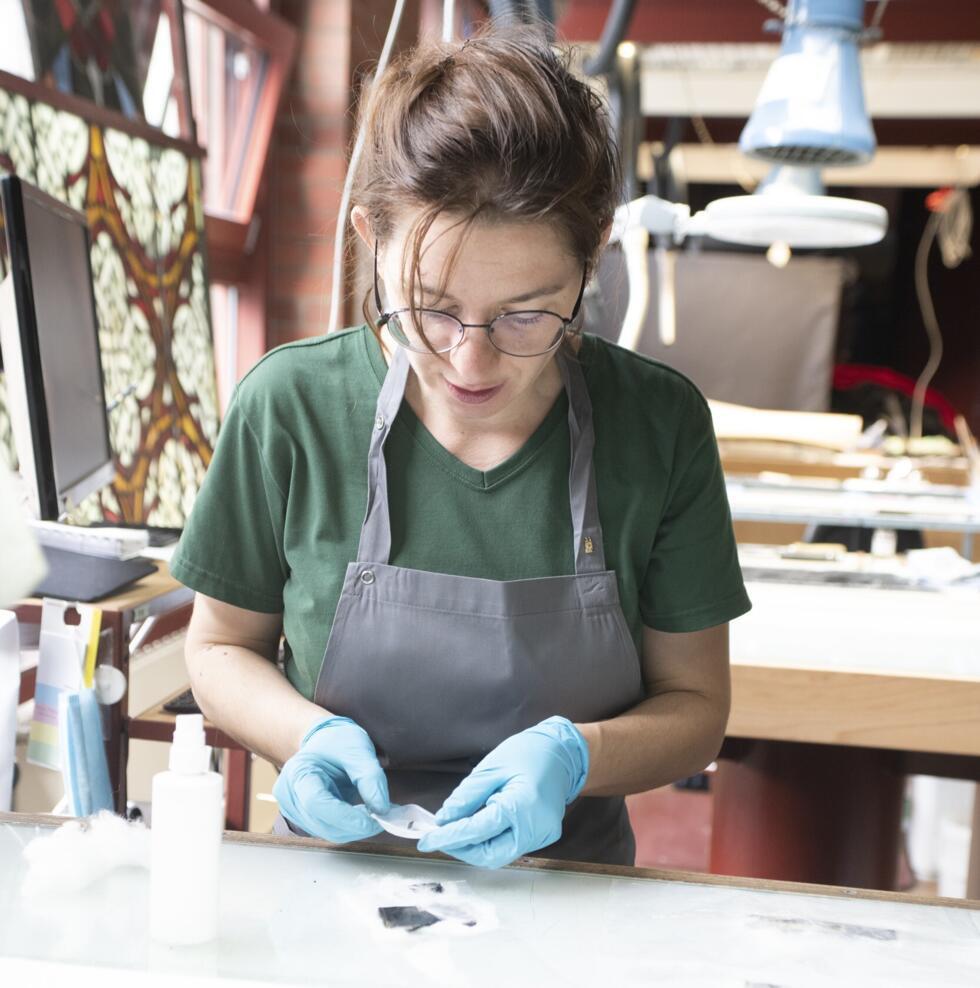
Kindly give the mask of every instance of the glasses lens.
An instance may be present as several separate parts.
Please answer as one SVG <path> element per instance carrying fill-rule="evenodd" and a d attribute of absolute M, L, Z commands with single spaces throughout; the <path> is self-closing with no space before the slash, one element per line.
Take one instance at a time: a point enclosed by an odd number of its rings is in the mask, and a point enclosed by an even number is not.
<path fill-rule="evenodd" d="M 527 311 L 506 314 L 495 319 L 492 324 L 491 337 L 493 344 L 502 352 L 517 356 L 531 356 L 548 352 L 556 346 L 563 334 L 565 323 L 559 316 L 548 312 Z"/>
<path fill-rule="evenodd" d="M 462 329 L 460 322 L 453 316 L 434 310 L 418 309 L 414 320 L 410 310 L 400 310 L 392 314 L 387 324 L 392 334 L 401 345 L 419 352 L 430 352 L 430 348 L 440 352 L 450 349 L 458 342 Z"/>

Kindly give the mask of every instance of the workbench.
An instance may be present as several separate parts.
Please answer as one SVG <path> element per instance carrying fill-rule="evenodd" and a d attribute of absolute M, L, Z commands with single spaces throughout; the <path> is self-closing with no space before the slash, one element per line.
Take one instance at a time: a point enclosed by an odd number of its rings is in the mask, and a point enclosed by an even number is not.
<path fill-rule="evenodd" d="M 805 987 L 833 984 L 888 988 L 973 988 L 980 983 L 980 903 L 606 866 L 590 866 L 526 859 L 517 866 L 491 873 L 433 856 L 336 848 L 319 841 L 226 833 L 222 849 L 219 938 L 211 944 L 181 948 L 158 945 L 147 938 L 148 872 L 137 868 L 119 870 L 81 891 L 43 901 L 21 899 L 22 845 L 59 822 L 53 818 L 0 814 L 0 984 L 66 984 L 83 972 L 103 985 L 210 984 L 249 979 L 249 984 L 329 984 L 333 986 L 510 986 L 683 985 L 687 988 L 758 985 Z M 467 891 L 495 914 L 496 923 L 479 924 L 467 935 L 449 937 L 437 925 L 413 932 L 383 929 L 375 903 L 357 889 L 384 876 L 413 882 L 466 883 Z"/>
<path fill-rule="evenodd" d="M 187 623 L 192 609 L 193 593 L 171 577 L 165 563 L 158 562 L 156 571 L 116 594 L 87 606 L 99 607 L 102 612 L 101 628 L 108 641 L 99 651 L 98 663 L 111 665 L 122 672 L 128 683 L 130 654 L 134 648 Z M 128 757 L 128 688 L 121 701 L 108 706 L 105 719 L 107 760 L 116 811 L 123 812 L 126 804 L 126 768 Z M 18 622 L 40 624 L 43 604 L 40 598 L 28 598 L 15 606 Z M 34 696 L 36 668 L 22 675 L 20 702 Z"/>
<path fill-rule="evenodd" d="M 980 531 L 980 505 L 967 487 L 924 485 L 919 489 L 913 486 L 889 493 L 889 485 L 880 481 L 810 479 L 786 477 L 777 481 L 728 475 L 726 485 L 732 518 L 735 523 L 768 522 L 783 525 L 827 525 L 870 529 L 932 531 L 962 534 L 961 554 L 972 559 L 974 535 Z"/>
<path fill-rule="evenodd" d="M 942 592 L 748 582 L 753 611 L 731 624 L 732 708 L 721 766 L 713 784 L 712 872 L 889 888 L 893 888 L 906 774 L 926 774 L 980 780 L 980 594 L 975 590 Z M 980 843 L 974 842 L 973 860 L 980 860 Z"/>
<path fill-rule="evenodd" d="M 753 611 L 731 624 L 733 700 L 721 767 L 714 780 L 711 870 L 723 874 L 894 889 L 905 778 L 909 773 L 980 779 L 980 595 L 749 582 Z M 157 614 L 156 634 L 189 617 L 191 592 L 176 583 L 161 564 L 160 571 L 118 598 L 101 602 L 113 631 L 113 662 L 128 672 L 130 627 Z M 108 746 L 117 808 L 123 805 L 128 738 L 170 741 L 174 717 L 158 707 L 130 716 L 126 698 L 110 710 L 112 733 Z M 208 743 L 226 750 L 228 788 L 227 827 L 246 830 L 249 793 L 249 753 L 215 726 L 207 724 Z M 980 840 L 974 842 L 970 890 L 980 895 Z M 40 603 L 30 602 L 35 614 L 23 615 L 39 621 Z"/>
<path fill-rule="evenodd" d="M 136 650 L 186 626 L 191 616 L 194 592 L 171 577 L 166 563 L 158 560 L 156 571 L 116 594 L 90 605 L 101 609 L 103 634 L 107 636 L 107 645 L 100 651 L 98 662 L 112 665 L 123 673 L 128 683 L 130 657 Z M 130 711 L 128 688 L 121 700 L 108 706 L 105 718 L 107 760 L 115 810 L 124 813 L 127 801 L 126 774 L 130 738 L 170 742 L 173 733 L 174 715 L 154 716 L 154 711 Z M 226 825 L 233 829 L 247 829 L 248 819 L 250 754 L 216 727 L 207 724 L 207 744 L 225 750 L 225 772 L 228 782 L 226 806 Z M 18 622 L 40 624 L 43 601 L 30 597 L 15 607 Z M 24 703 L 35 695 L 36 668 L 22 674 L 19 700 Z"/>

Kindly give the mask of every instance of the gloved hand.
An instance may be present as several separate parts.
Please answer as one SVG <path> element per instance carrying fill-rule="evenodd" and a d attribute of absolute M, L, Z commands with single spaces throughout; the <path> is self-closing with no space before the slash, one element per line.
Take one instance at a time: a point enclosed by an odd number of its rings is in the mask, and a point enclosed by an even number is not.
<path fill-rule="evenodd" d="M 284 764 L 272 791 L 284 816 L 311 835 L 336 843 L 343 843 L 369 838 L 383 830 L 367 812 L 386 813 L 390 807 L 387 779 L 378 761 L 374 745 L 366 732 L 348 717 L 330 716 L 317 723 L 307 732 L 298 751 Z M 352 805 L 359 795 L 365 805 Z"/>
<path fill-rule="evenodd" d="M 485 868 L 500 868 L 521 856 L 555 842 L 560 837 L 565 807 L 578 796 L 585 784 L 589 766 L 588 744 L 575 726 L 564 717 L 552 717 L 509 738 L 492 750 L 455 789 L 435 816 L 440 827 L 419 839 L 418 851 L 442 851 L 462 861 Z"/>

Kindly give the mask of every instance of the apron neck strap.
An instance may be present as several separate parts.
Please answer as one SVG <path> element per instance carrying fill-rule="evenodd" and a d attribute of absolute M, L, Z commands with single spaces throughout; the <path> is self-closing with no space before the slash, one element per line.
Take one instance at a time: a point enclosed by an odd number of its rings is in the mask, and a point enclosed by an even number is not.
<path fill-rule="evenodd" d="M 362 526 L 357 556 L 358 562 L 388 563 L 391 549 L 391 531 L 386 464 L 384 456 L 384 446 L 403 399 L 410 367 L 404 348 L 396 346 L 378 398 L 368 457 L 368 494 L 365 518 Z"/>
<path fill-rule="evenodd" d="M 556 356 L 563 384 L 568 396 L 568 421 L 570 441 L 569 495 L 573 530 L 573 551 L 576 574 L 601 572 L 605 570 L 604 547 L 598 513 L 593 461 L 594 437 L 591 402 L 580 363 L 559 351 Z M 396 346 L 378 399 L 368 456 L 368 501 L 357 556 L 359 562 L 388 563 L 391 549 L 391 528 L 384 446 L 404 397 L 410 366 L 404 347 Z"/>
<path fill-rule="evenodd" d="M 573 532 L 573 553 L 576 574 L 603 572 L 606 568 L 602 532 L 598 511 L 593 456 L 595 442 L 592 405 L 581 365 L 575 357 L 569 357 L 559 349 L 556 358 L 568 399 L 568 424 L 570 444 L 569 494 Z"/>

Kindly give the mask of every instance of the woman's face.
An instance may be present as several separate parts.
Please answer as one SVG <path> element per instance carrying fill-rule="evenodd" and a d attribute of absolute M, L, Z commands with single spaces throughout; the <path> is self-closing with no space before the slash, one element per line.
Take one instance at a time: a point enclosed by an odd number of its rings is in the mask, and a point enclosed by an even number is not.
<path fill-rule="evenodd" d="M 544 222 L 474 222 L 460 245 L 455 265 L 441 295 L 438 291 L 460 231 L 453 217 L 439 217 L 432 226 L 423 245 L 420 263 L 421 294 L 416 299 L 418 306 L 446 311 L 465 323 L 486 324 L 502 313 L 534 309 L 549 310 L 567 318 L 572 313 L 582 280 L 582 265 L 569 253 L 556 228 Z M 554 352 L 526 358 L 501 353 L 491 344 L 485 329 L 466 328 L 462 342 L 450 352 L 435 354 L 406 351 L 416 376 L 420 397 L 426 410 L 464 425 L 511 425 L 543 401 L 550 403 L 560 387 Z M 402 259 L 411 218 L 407 219 L 379 249 L 379 273 L 384 283 L 383 302 L 388 311 L 409 306 L 407 287 L 402 279 Z M 386 345 L 391 348 L 398 345 L 384 329 Z M 405 277 L 410 277 L 410 266 L 405 264 Z"/>

